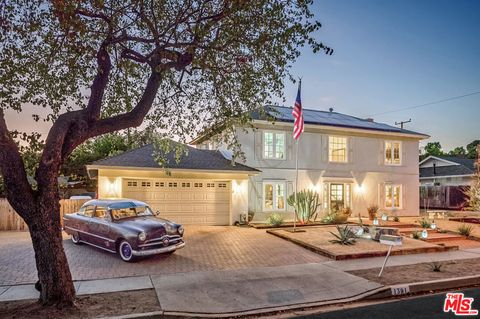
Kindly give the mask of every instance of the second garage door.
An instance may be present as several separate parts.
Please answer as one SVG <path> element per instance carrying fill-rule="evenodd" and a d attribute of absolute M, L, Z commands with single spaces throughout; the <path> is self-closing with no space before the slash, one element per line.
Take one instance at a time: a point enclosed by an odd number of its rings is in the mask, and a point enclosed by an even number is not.
<path fill-rule="evenodd" d="M 165 218 L 183 224 L 210 225 L 229 225 L 230 221 L 230 208 L 231 186 L 229 181 L 199 180 L 149 179 L 123 179 L 122 192 L 123 197 L 135 199 L 148 203 L 154 211 L 160 211 L 160 217 Z"/>

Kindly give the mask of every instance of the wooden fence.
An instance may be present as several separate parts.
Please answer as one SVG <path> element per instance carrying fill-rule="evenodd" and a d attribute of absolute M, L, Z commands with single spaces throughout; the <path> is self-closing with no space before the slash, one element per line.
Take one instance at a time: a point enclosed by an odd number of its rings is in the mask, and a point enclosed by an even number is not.
<path fill-rule="evenodd" d="M 467 197 L 465 193 L 469 187 L 467 186 L 425 186 L 421 185 L 420 188 L 420 208 L 433 209 L 444 209 L 461 210 L 467 206 Z"/>
<path fill-rule="evenodd" d="M 15 211 L 10 205 L 6 199 L 0 198 L 0 231 L 10 230 L 23 231 L 28 231 L 28 228 L 26 224 L 23 220 Z M 78 210 L 87 200 L 75 200 L 65 199 L 60 201 L 60 211 L 62 218 L 64 214 L 72 213 Z M 63 219 L 61 218 L 61 222 L 63 223 Z"/>

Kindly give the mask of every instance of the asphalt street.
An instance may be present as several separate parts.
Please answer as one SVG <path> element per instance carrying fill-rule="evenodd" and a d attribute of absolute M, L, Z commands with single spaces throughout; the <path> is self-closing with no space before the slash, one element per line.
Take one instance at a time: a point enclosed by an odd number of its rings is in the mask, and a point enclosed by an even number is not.
<path fill-rule="evenodd" d="M 446 293 L 422 296 L 385 303 L 378 304 L 361 307 L 335 311 L 331 312 L 297 317 L 298 318 L 342 319 L 394 319 L 417 319 L 466 318 L 479 318 L 480 316 L 457 316 L 451 312 L 444 314 L 443 309 Z M 474 297 L 472 308 L 480 311 L 480 287 L 456 291 L 464 293 L 465 297 Z"/>

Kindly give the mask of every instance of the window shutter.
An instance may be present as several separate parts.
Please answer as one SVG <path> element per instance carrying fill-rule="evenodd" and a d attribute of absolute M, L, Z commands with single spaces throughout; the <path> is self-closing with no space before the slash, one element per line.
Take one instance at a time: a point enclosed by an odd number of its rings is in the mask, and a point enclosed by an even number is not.
<path fill-rule="evenodd" d="M 261 160 L 262 158 L 262 151 L 263 135 L 263 131 L 259 130 L 256 130 L 255 133 L 254 138 L 255 148 L 254 153 L 255 151 L 255 159 L 257 160 Z"/>
<path fill-rule="evenodd" d="M 294 157 L 294 148 L 293 143 L 294 145 L 293 139 L 292 132 L 285 132 L 286 153 L 286 159 L 289 160 L 293 159 Z"/>
<path fill-rule="evenodd" d="M 382 140 L 380 140 L 379 143 L 379 151 L 378 164 L 381 166 L 383 166 L 385 162 L 385 142 Z"/>
<path fill-rule="evenodd" d="M 322 134 L 321 136 L 321 140 L 322 144 L 321 149 L 322 151 L 321 158 L 323 162 L 328 162 L 328 135 Z"/>
<path fill-rule="evenodd" d="M 403 166 L 405 162 L 406 157 L 406 153 L 405 149 L 404 144 L 403 142 L 400 142 L 401 154 L 400 165 L 402 165 Z"/>
<path fill-rule="evenodd" d="M 291 181 L 287 182 L 287 198 L 294 193 L 294 187 L 293 182 L 289 182 Z M 288 205 L 288 202 L 287 204 L 287 210 L 289 211 L 293 211 L 293 208 L 292 207 Z"/>
<path fill-rule="evenodd" d="M 348 139 L 347 137 L 348 156 L 348 161 L 349 163 L 353 163 L 354 161 L 354 147 L 355 139 L 353 137 L 349 137 Z"/>
<path fill-rule="evenodd" d="M 385 208 L 385 185 L 384 183 L 380 183 L 378 186 L 379 190 L 378 203 L 379 208 L 381 209 Z"/>
<path fill-rule="evenodd" d="M 406 185 L 402 184 L 400 188 L 401 188 L 401 199 L 400 197 L 401 202 L 400 205 L 401 209 L 405 209 L 406 201 Z"/>
<path fill-rule="evenodd" d="M 263 195 L 262 182 L 256 182 L 254 183 L 255 187 L 255 191 L 254 189 L 255 195 L 255 212 L 262 212 L 263 209 L 262 200 Z"/>

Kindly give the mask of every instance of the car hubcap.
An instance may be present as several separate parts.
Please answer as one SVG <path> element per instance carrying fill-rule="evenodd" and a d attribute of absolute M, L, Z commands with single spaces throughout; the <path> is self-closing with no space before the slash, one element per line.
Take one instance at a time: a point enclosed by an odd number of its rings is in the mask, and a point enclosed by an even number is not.
<path fill-rule="evenodd" d="M 76 243 L 79 241 L 78 236 L 79 235 L 74 235 L 76 234 L 72 235 L 72 241 Z"/>
<path fill-rule="evenodd" d="M 132 254 L 131 248 L 129 244 L 125 243 L 126 244 L 123 244 L 121 249 L 122 253 L 122 254 L 125 258 L 126 259 L 130 259 L 130 258 Z"/>

